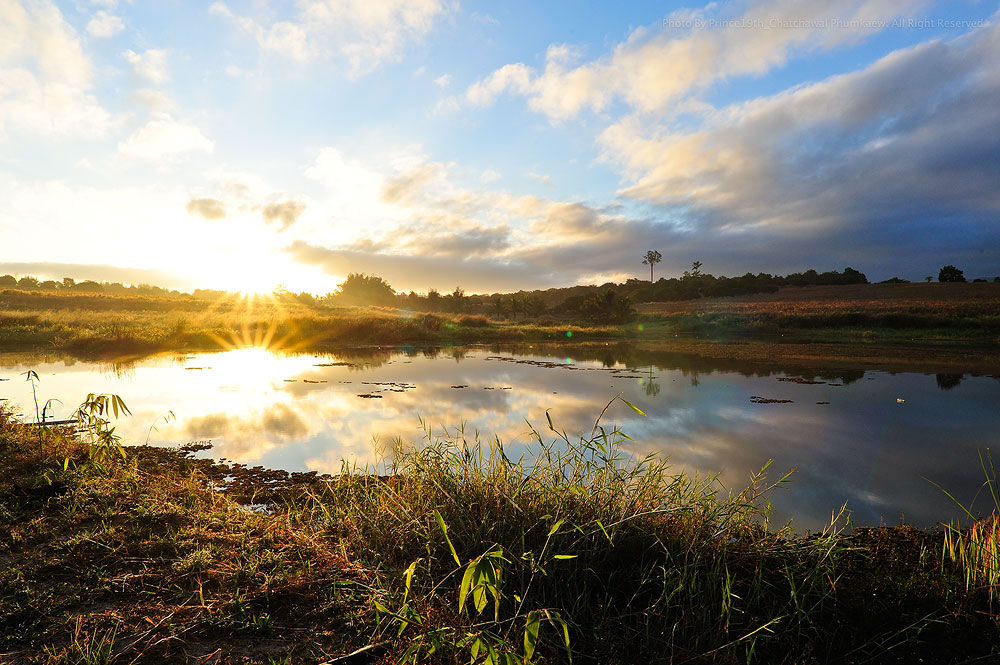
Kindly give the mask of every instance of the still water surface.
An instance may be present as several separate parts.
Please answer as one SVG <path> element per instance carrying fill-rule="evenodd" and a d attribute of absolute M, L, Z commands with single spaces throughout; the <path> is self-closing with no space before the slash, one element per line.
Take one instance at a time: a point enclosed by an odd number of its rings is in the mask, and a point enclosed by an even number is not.
<path fill-rule="evenodd" d="M 799 531 L 820 528 L 845 501 L 855 524 L 896 523 L 901 517 L 921 527 L 958 517 L 960 510 L 928 480 L 936 482 L 960 499 L 986 511 L 990 508 L 977 452 L 1000 442 L 1000 379 L 988 376 L 896 373 L 867 369 L 820 369 L 712 359 L 632 347 L 591 345 L 584 347 L 459 348 L 439 350 L 357 350 L 325 355 L 282 355 L 255 348 L 181 356 L 158 356 L 127 364 L 96 363 L 64 358 L 0 354 L 0 395 L 33 419 L 35 408 L 30 386 L 22 374 L 33 368 L 41 378 L 37 388 L 40 404 L 52 399 L 47 418 L 67 418 L 88 392 L 121 394 L 134 414 L 116 427 L 126 443 L 169 445 L 211 439 L 213 457 L 292 471 L 339 472 L 342 459 L 370 464 L 394 437 L 416 442 L 424 436 L 420 422 L 437 432 L 463 425 L 467 434 L 499 435 L 511 457 L 530 450 L 529 422 L 545 432 L 547 409 L 558 428 L 572 434 L 588 433 L 608 400 L 620 393 L 648 414 L 644 418 L 619 402 L 611 406 L 602 424 L 620 426 L 634 441 L 627 450 L 638 455 L 656 451 L 679 469 L 716 475 L 727 488 L 742 489 L 750 473 L 772 459 L 771 477 L 795 468 L 791 481 L 773 496 L 776 520 L 790 519 Z"/>

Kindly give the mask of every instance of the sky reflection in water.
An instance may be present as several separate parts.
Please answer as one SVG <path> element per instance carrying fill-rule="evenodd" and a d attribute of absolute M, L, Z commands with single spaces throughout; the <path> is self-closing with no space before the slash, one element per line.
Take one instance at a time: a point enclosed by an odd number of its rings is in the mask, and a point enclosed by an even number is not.
<path fill-rule="evenodd" d="M 1000 381 L 993 377 L 783 367 L 703 358 L 627 346 L 480 348 L 409 351 L 361 350 L 333 355 L 276 355 L 260 349 L 145 359 L 127 366 L 41 357 L 0 356 L 0 392 L 33 416 L 31 389 L 20 374 L 32 368 L 39 372 L 39 400 L 58 399 L 50 413 L 65 418 L 88 392 L 118 393 L 129 403 L 134 417 L 119 422 L 118 431 L 127 443 L 174 444 L 211 439 L 213 457 L 289 470 L 340 471 L 342 458 L 364 465 L 397 436 L 410 443 L 421 438 L 420 419 L 434 431 L 463 425 L 467 434 L 499 435 L 512 457 L 524 453 L 530 440 L 528 421 L 544 432 L 547 408 L 557 426 L 572 435 L 589 432 L 604 405 L 619 392 L 649 415 L 644 419 L 619 402 L 611 406 L 603 423 L 620 425 L 633 439 L 632 453 L 658 452 L 682 469 L 718 475 L 721 483 L 735 490 L 744 486 L 750 473 L 772 458 L 771 477 L 797 468 L 790 482 L 773 496 L 776 520 L 792 519 L 799 530 L 820 528 L 845 500 L 856 524 L 896 523 L 903 513 L 909 522 L 923 526 L 958 516 L 958 508 L 925 478 L 946 488 L 962 501 L 971 502 L 984 481 L 976 449 L 993 446 L 1000 428 Z M 981 492 L 975 506 L 988 511 L 988 496 Z M 752 397 L 791 402 L 754 403 Z"/>

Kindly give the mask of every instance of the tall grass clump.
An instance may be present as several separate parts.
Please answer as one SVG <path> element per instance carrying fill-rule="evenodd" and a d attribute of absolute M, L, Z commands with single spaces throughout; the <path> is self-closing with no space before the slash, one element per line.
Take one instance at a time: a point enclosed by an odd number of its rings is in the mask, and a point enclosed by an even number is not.
<path fill-rule="evenodd" d="M 460 430 L 427 437 L 421 447 L 397 447 L 380 476 L 349 467 L 310 501 L 311 517 L 340 537 L 353 558 L 378 562 L 379 588 L 389 589 L 376 600 L 382 634 L 407 641 L 406 659 L 503 663 L 544 662 L 679 662 L 706 657 L 721 662 L 782 662 L 791 658 L 784 646 L 791 635 L 808 637 L 832 594 L 838 538 L 830 533 L 795 542 L 768 528 L 768 494 L 773 488 L 760 473 L 742 492 L 726 492 L 716 481 L 672 470 L 666 461 L 652 455 L 638 459 L 622 450 L 625 434 L 597 424 L 591 434 L 573 439 L 550 424 L 550 440 L 533 430 L 535 449 L 530 457 L 513 460 L 497 438 L 485 442 Z"/>
<path fill-rule="evenodd" d="M 954 523 L 945 526 L 942 558 L 959 567 L 963 574 L 967 590 L 982 590 L 986 592 L 991 606 L 1000 598 L 1000 495 L 997 488 L 997 472 L 991 455 L 988 450 L 985 455 L 980 451 L 980 462 L 985 478 L 984 484 L 989 490 L 993 508 L 992 513 L 985 517 L 977 517 L 967 508 L 959 502 L 955 501 L 972 520 L 971 527 L 964 529 Z M 950 493 L 944 492 L 954 500 Z"/>

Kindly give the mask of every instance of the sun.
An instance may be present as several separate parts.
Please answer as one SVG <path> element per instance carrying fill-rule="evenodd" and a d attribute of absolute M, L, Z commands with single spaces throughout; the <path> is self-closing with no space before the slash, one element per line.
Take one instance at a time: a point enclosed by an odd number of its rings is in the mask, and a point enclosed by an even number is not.
<path fill-rule="evenodd" d="M 202 271 L 203 288 L 219 289 L 246 296 L 269 295 L 279 288 L 294 292 L 306 291 L 318 295 L 326 294 L 327 280 L 321 275 L 316 275 L 315 270 L 310 267 L 299 264 L 271 251 L 249 248 L 236 254 L 218 257 Z"/>

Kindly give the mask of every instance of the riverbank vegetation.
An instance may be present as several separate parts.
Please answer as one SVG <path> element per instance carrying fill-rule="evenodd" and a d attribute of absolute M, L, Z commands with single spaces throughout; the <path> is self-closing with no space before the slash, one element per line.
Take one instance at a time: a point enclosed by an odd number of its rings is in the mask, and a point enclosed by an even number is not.
<path fill-rule="evenodd" d="M 289 294 L 263 297 L 229 296 L 208 299 L 191 295 L 140 295 L 9 289 L 0 291 L 0 347 L 7 349 L 46 348 L 85 353 L 146 353 L 163 350 L 210 350 L 250 344 L 265 345 L 295 350 L 322 350 L 345 345 L 445 344 L 600 339 L 662 340 L 694 335 L 718 340 L 779 339 L 786 342 L 893 342 L 995 346 L 1000 336 L 1000 283 L 929 283 L 925 284 L 870 284 L 788 287 L 766 294 L 637 304 L 611 287 L 585 296 L 568 312 L 559 305 L 549 307 L 539 293 L 492 297 L 452 294 L 446 298 L 465 300 L 460 312 L 428 311 L 396 304 L 366 305 L 363 298 L 312 299 L 309 303 Z M 366 279 L 363 290 L 379 289 L 386 302 L 396 297 L 381 280 Z M 520 302 L 514 312 L 509 303 Z"/>
<path fill-rule="evenodd" d="M 533 663 L 808 663 L 963 662 L 996 656 L 1000 635 L 995 583 L 967 543 L 983 541 L 989 518 L 967 529 L 944 532 L 897 526 L 798 535 L 768 521 L 767 497 L 784 478 L 757 474 L 742 491 L 729 492 L 710 480 L 676 472 L 656 457 L 636 460 L 620 451 L 623 434 L 603 423 L 579 438 L 560 434 L 552 423 L 538 431 L 536 454 L 529 465 L 508 458 L 500 441 L 478 441 L 458 430 L 414 445 L 399 444 L 377 469 L 346 468 L 337 476 L 267 474 L 193 458 L 189 449 L 119 448 L 107 423 L 98 417 L 83 436 L 22 425 L 7 409 L 0 414 L 0 655 L 14 663 L 318 663 L 370 646 L 348 662 Z"/>

